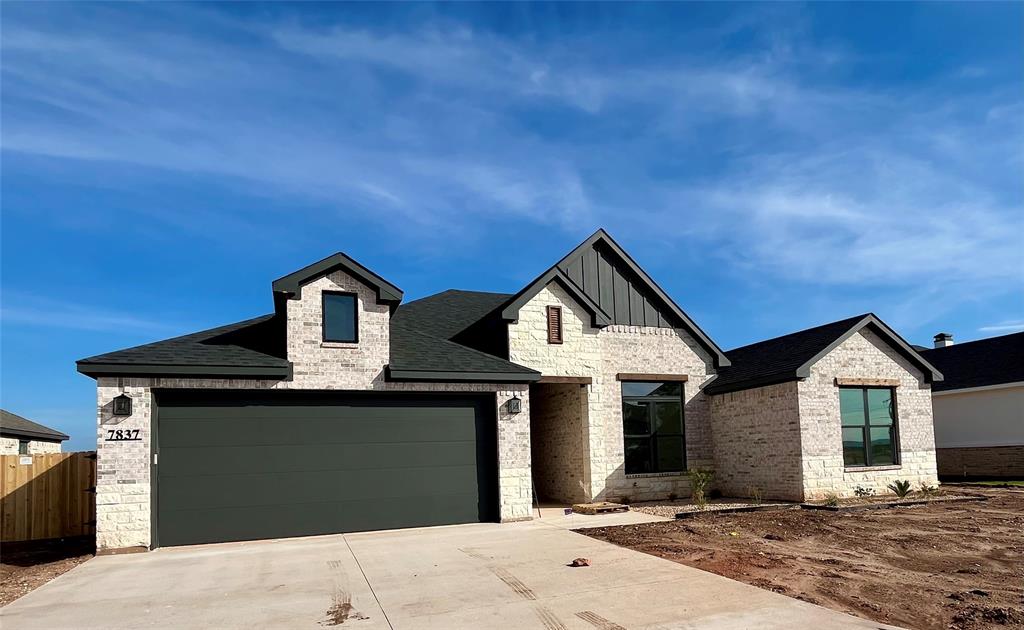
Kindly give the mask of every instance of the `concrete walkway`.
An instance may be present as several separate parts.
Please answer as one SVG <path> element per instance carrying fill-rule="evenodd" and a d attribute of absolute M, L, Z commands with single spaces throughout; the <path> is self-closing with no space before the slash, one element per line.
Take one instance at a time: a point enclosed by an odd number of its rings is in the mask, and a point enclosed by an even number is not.
<path fill-rule="evenodd" d="M 685 566 L 595 540 L 568 530 L 554 518 L 514 524 L 484 524 L 166 549 L 150 553 L 95 558 L 0 610 L 0 624 L 6 630 L 29 628 L 313 628 L 336 625 L 360 630 L 401 629 L 515 628 L 609 630 L 652 628 L 875 628 L 884 627 Z M 591 559 L 591 567 L 572 568 L 565 565 L 577 556 Z"/>

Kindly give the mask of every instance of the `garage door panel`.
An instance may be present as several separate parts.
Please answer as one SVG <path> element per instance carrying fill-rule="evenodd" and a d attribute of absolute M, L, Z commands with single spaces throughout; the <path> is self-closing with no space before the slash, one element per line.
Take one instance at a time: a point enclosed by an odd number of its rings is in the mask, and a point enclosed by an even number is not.
<path fill-rule="evenodd" d="M 259 472 L 278 473 L 322 470 L 326 468 L 338 470 L 377 470 L 396 467 L 417 467 L 439 465 L 476 466 L 477 446 L 475 441 L 443 442 L 430 442 L 427 448 L 423 442 L 355 444 L 299 444 L 275 446 L 222 446 L 194 448 L 161 446 L 161 476 L 168 477 L 221 474 L 227 469 L 234 474 Z"/>
<path fill-rule="evenodd" d="M 346 500 L 369 500 L 377 497 L 394 498 L 425 497 L 455 493 L 474 493 L 478 490 L 474 466 L 461 466 L 360 471 L 356 470 L 340 471 L 333 470 L 297 473 L 271 474 L 215 475 L 196 477 L 170 477 L 161 479 L 160 500 L 176 509 L 213 508 L 219 506 L 278 505 L 283 506 L 300 503 L 330 501 L 342 498 Z"/>
<path fill-rule="evenodd" d="M 260 506 L 229 508 L 222 507 L 205 511 L 185 510 L 166 512 L 163 516 L 165 533 L 161 535 L 161 545 L 195 544 L 217 542 L 228 540 L 252 540 L 282 537 L 282 532 L 302 531 L 302 535 L 320 535 L 347 532 L 466 523 L 478 521 L 478 514 L 473 502 L 475 493 L 469 495 L 449 495 L 415 499 L 381 499 L 359 502 L 343 501 L 293 505 L 285 509 L 269 510 Z"/>
<path fill-rule="evenodd" d="M 402 409 L 402 416 L 371 414 L 362 409 L 356 409 L 354 415 L 343 413 L 347 408 L 340 410 L 330 417 L 309 417 L 306 410 L 288 407 L 272 408 L 278 413 L 277 417 L 251 417 L 248 408 L 242 413 L 225 412 L 225 416 L 192 414 L 180 408 L 175 415 L 161 410 L 161 446 L 230 446 L 296 444 L 309 444 L 311 435 L 330 441 L 341 436 L 346 444 L 392 442 L 396 441 L 429 442 L 443 439 L 476 440 L 473 422 L 474 409 L 452 409 L 446 416 L 434 418 L 423 415 L 421 409 Z M 344 422 L 343 435 L 339 435 L 337 424 Z"/>
<path fill-rule="evenodd" d="M 162 545 L 257 539 L 493 520 L 497 517 L 496 425 L 493 398 L 461 396 L 311 394 L 262 392 L 189 392 L 165 390 L 157 395 L 157 443 L 158 452 L 155 530 Z"/>

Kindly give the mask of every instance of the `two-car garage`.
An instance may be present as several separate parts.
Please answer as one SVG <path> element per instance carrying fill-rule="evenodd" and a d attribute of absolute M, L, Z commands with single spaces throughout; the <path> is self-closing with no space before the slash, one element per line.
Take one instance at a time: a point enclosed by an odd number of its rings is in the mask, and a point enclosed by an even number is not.
<path fill-rule="evenodd" d="M 259 539 L 497 520 L 498 506 L 495 396 L 274 391 L 208 391 L 155 389 L 154 476 L 153 546 L 162 546 Z"/>

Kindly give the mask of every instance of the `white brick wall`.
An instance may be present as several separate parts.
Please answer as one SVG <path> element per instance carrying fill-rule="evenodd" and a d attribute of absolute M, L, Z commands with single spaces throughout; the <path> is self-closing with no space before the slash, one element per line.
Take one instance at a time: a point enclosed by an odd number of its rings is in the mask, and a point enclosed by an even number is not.
<path fill-rule="evenodd" d="M 810 377 L 798 384 L 801 422 L 803 474 L 806 499 L 820 498 L 830 491 L 842 497 L 852 496 L 857 485 L 871 488 L 880 494 L 890 493 L 886 485 L 897 479 L 910 480 L 916 488 L 921 481 L 937 486 L 937 478 L 930 384 L 924 382 L 922 372 L 893 350 L 873 332 L 865 329 L 851 337 L 812 367 Z M 900 383 L 896 390 L 900 459 L 900 466 L 865 470 L 846 469 L 843 463 L 839 393 L 834 380 L 838 378 L 897 379 Z"/>
<path fill-rule="evenodd" d="M 61 452 L 61 443 L 36 440 L 30 440 L 28 446 L 28 454 L 32 455 L 36 454 L 57 453 Z M 0 437 L 0 455 L 14 455 L 19 454 L 19 447 L 20 441 L 18 438 Z"/>
<path fill-rule="evenodd" d="M 711 358 L 684 330 L 614 325 L 601 330 L 590 326 L 590 315 L 556 283 L 551 283 L 520 309 L 518 323 L 508 325 L 510 360 L 540 371 L 546 376 L 575 376 L 593 378 L 588 390 L 588 415 L 585 425 L 590 457 L 585 459 L 584 479 L 592 498 L 601 499 L 628 497 L 632 501 L 665 498 L 670 494 L 689 495 L 689 479 L 684 473 L 663 475 L 625 475 L 621 404 L 621 383 L 615 379 L 618 373 L 650 373 L 686 375 L 690 378 L 684 388 L 687 462 L 689 467 L 711 467 L 713 462 L 709 405 L 700 389 L 709 378 Z M 547 344 L 546 308 L 549 304 L 563 308 L 563 344 Z"/>
<path fill-rule="evenodd" d="M 308 389 L 377 389 L 384 383 L 383 368 L 389 362 L 390 346 L 389 328 L 390 314 L 388 304 L 377 304 L 375 291 L 343 272 L 337 271 L 301 286 L 299 299 L 287 300 L 287 355 L 293 366 L 293 387 Z M 322 328 L 322 295 L 323 291 L 340 291 L 356 293 L 359 305 L 358 320 L 358 343 L 324 342 Z"/>
<path fill-rule="evenodd" d="M 715 485 L 725 496 L 753 496 L 755 488 L 765 499 L 803 500 L 803 485 L 800 414 L 797 381 L 712 396 L 711 405 L 716 478 Z"/>

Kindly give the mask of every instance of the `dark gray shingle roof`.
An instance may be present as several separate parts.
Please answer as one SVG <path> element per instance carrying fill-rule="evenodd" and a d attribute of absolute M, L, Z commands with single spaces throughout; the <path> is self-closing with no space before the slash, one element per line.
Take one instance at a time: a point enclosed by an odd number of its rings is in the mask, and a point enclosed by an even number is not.
<path fill-rule="evenodd" d="M 168 374 L 183 373 L 199 374 L 205 370 L 214 375 L 222 375 L 235 369 L 241 375 L 257 376 L 263 371 L 269 376 L 285 376 L 291 364 L 284 358 L 284 327 L 275 315 L 271 314 L 216 328 L 87 358 L 77 362 L 79 371 L 91 375 L 139 373 L 155 365 Z"/>
<path fill-rule="evenodd" d="M 869 313 L 837 321 L 734 349 L 726 352 L 732 365 L 718 369 L 718 377 L 704 390 L 710 394 L 719 394 L 805 378 L 810 364 L 821 354 L 854 331 L 869 325 L 884 338 L 888 339 L 895 349 L 922 368 L 928 379 L 942 378 L 919 354 L 875 316 Z"/>
<path fill-rule="evenodd" d="M 540 377 L 538 372 L 458 342 L 465 339 L 465 332 L 490 316 L 511 297 L 505 294 L 449 290 L 400 306 L 391 320 L 391 353 L 390 374 L 395 377 L 405 375 L 413 379 L 413 372 L 421 379 L 425 373 L 436 373 L 438 380 L 471 380 L 532 381 Z"/>
<path fill-rule="evenodd" d="M 389 371 L 396 379 L 417 376 L 419 380 L 453 380 L 530 381 L 540 377 L 538 372 L 460 343 L 459 334 L 486 317 L 510 297 L 505 294 L 456 291 L 454 289 L 400 306 L 391 319 L 391 354 Z M 78 371 L 93 376 L 112 374 L 148 374 L 152 375 L 199 374 L 281 378 L 286 377 L 291 366 L 284 356 L 285 330 L 281 319 L 272 314 L 237 323 L 84 359 L 78 362 Z"/>
<path fill-rule="evenodd" d="M 68 435 L 45 426 L 8 411 L 0 409 L 0 435 L 22 438 L 37 439 L 49 441 L 63 441 L 69 439 Z"/>
<path fill-rule="evenodd" d="M 942 372 L 946 379 L 933 385 L 933 391 L 945 391 L 1002 384 L 1016 382 L 1024 382 L 1024 332 L 957 344 L 951 346 L 923 350 L 920 354 Z"/>

